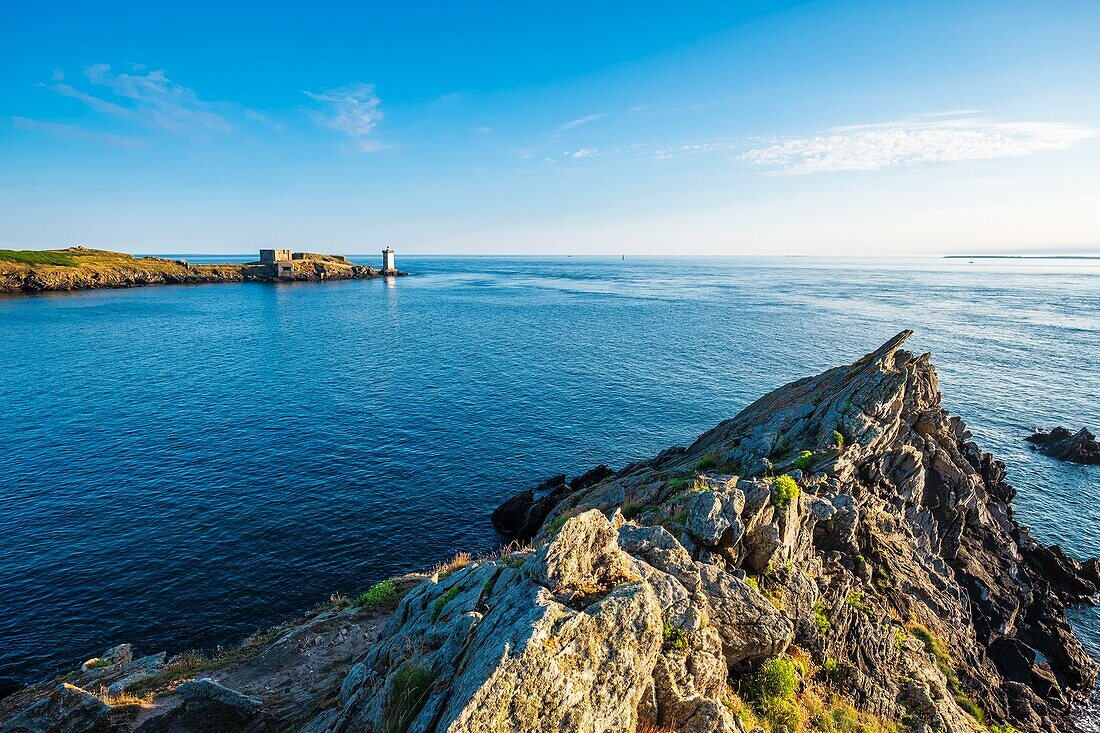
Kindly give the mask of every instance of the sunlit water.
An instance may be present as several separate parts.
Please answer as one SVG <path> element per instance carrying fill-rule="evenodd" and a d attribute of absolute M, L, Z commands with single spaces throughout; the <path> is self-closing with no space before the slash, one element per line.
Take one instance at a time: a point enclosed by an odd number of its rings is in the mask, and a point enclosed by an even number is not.
<path fill-rule="evenodd" d="M 1088 262 L 754 259 L 404 258 L 408 278 L 317 284 L 238 284 L 154 288 L 0 298 L 0 674 L 31 680 L 71 666 L 115 643 L 131 641 L 139 653 L 223 645 L 304 611 L 336 592 L 355 594 L 381 578 L 431 565 L 459 549 L 484 550 L 497 544 L 488 514 L 504 497 L 552 472 L 580 472 L 601 461 L 620 466 L 696 436 L 779 384 L 854 360 L 905 327 L 917 330 L 910 348 L 933 352 L 948 409 L 964 417 L 982 446 L 1007 462 L 1021 517 L 1045 541 L 1058 543 L 1078 557 L 1100 555 L 1100 468 L 1060 463 L 1031 452 L 1022 439 L 1033 426 L 1100 427 L 1100 266 Z M 1100 654 L 1100 616 L 1088 611 L 1077 622 L 1093 651 Z"/>

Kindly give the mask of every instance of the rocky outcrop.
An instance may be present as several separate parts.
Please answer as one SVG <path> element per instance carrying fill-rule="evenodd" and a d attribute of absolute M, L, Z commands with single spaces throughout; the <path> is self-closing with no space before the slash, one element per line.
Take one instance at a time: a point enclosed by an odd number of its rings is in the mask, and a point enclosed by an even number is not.
<path fill-rule="evenodd" d="M 1025 439 L 1032 444 L 1034 448 L 1044 454 L 1065 461 L 1091 465 L 1100 465 L 1100 443 L 1092 433 L 1085 428 L 1081 428 L 1076 434 L 1063 427 L 1056 427 L 1048 433 L 1040 429 Z"/>
<path fill-rule="evenodd" d="M 0 259 L 0 293 L 58 291 L 106 288 L 123 288 L 162 284 L 186 284 L 240 282 L 310 281 L 358 279 L 370 279 L 391 275 L 404 276 L 405 272 L 383 273 L 377 268 L 352 264 L 342 256 L 299 253 L 291 262 L 292 274 L 280 276 L 274 265 L 259 263 L 202 265 L 156 257 L 136 257 L 121 253 L 74 247 L 51 252 L 64 258 L 69 264 L 26 264 Z"/>
<path fill-rule="evenodd" d="M 448 564 L 429 575 L 406 576 L 364 597 L 395 602 L 373 610 L 333 609 L 272 635 L 235 668 L 175 666 L 123 689 L 154 691 L 148 712 L 110 722 L 117 731 L 298 730 L 314 733 L 622 732 L 741 733 L 809 730 L 1018 731 L 1075 732 L 1074 707 L 1088 695 L 1098 671 L 1067 624 L 1066 607 L 1092 601 L 1100 586 L 1100 562 L 1075 562 L 1057 547 L 1045 547 L 1015 520 L 1004 465 L 979 449 L 961 420 L 942 409 L 936 373 L 928 358 L 902 350 L 908 331 L 853 364 L 784 386 L 709 431 L 687 448 L 674 448 L 615 473 L 604 467 L 571 482 L 561 475 L 507 503 L 493 517 L 499 527 L 531 544 L 487 557 Z M 0 721 L 101 719 L 102 708 L 76 692 L 41 689 L 0 702 Z M 123 680 L 137 663 L 127 647 L 115 647 L 78 674 Z M 303 650 L 328 643 L 338 650 L 318 658 Z"/>

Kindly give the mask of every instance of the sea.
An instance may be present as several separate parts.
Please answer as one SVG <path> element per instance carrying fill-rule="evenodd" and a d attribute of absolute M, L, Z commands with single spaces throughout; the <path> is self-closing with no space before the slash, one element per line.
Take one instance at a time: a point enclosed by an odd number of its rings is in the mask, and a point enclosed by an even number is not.
<path fill-rule="evenodd" d="M 1100 428 L 1100 260 L 1023 259 L 419 257 L 397 255 L 408 277 L 341 282 L 169 286 L 1 297 L 0 309 L 0 676 L 26 683 L 65 671 L 116 643 L 131 642 L 137 654 L 216 648 L 302 613 L 336 594 L 356 595 L 385 577 L 431 566 L 460 550 L 484 552 L 500 545 L 488 515 L 504 498 L 554 473 L 578 474 L 600 462 L 617 467 L 684 443 L 777 386 L 857 359 L 906 327 L 916 332 L 908 348 L 933 354 L 947 409 L 963 417 L 979 444 L 1007 464 L 1020 518 L 1040 538 L 1079 558 L 1100 556 L 1100 468 L 1059 462 L 1031 451 L 1024 438 L 1035 427 Z M 1074 625 L 1100 659 L 1100 614 L 1078 609 Z M 253 257 L 181 255 L 194 262 L 243 261 Z"/>

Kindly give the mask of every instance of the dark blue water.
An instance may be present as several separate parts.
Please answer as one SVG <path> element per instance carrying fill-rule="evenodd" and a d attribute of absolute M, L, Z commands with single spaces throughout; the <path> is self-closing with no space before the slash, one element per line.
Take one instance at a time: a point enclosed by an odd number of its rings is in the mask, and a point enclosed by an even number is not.
<path fill-rule="evenodd" d="M 906 326 L 918 330 L 911 347 L 934 352 L 948 408 L 965 417 L 981 444 L 1007 462 L 1022 516 L 1039 537 L 1081 556 L 1100 554 L 1100 469 L 1060 463 L 1029 452 L 1022 440 L 1032 426 L 1100 426 L 1100 267 L 1079 263 L 758 259 L 671 260 L 442 258 L 405 258 L 398 263 L 415 275 L 394 281 L 180 286 L 5 298 L 0 304 L 0 672 L 30 680 L 69 667 L 117 642 L 133 642 L 141 653 L 225 644 L 302 612 L 337 592 L 354 595 L 383 577 L 431 565 L 460 549 L 484 550 L 498 543 L 487 516 L 505 496 L 554 471 L 579 472 L 601 461 L 617 467 L 693 437 L 781 383 L 854 360 Z M 1093 645 L 1100 643 L 1100 624 L 1094 614 L 1080 620 Z"/>

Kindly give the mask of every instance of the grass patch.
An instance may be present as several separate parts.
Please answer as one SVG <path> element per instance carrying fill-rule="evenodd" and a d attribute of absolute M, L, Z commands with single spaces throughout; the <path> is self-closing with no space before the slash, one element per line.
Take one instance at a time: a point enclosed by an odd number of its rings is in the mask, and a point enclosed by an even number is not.
<path fill-rule="evenodd" d="M 113 708 L 141 707 L 142 708 L 153 706 L 153 695 L 150 693 L 140 696 L 127 692 L 123 692 L 116 695 L 110 695 L 105 688 L 101 688 L 97 696 L 102 702 Z"/>
<path fill-rule="evenodd" d="M 861 589 L 854 589 L 845 597 L 845 604 L 868 615 L 872 615 L 874 611 L 873 607 L 865 600 L 863 593 Z"/>
<path fill-rule="evenodd" d="M 947 679 L 948 687 L 958 706 L 980 723 L 984 724 L 984 711 L 979 704 L 968 695 L 952 666 L 952 661 L 943 644 L 934 634 L 921 624 L 914 622 L 909 625 L 909 632 L 923 643 L 926 650 L 934 656 L 937 666 Z"/>
<path fill-rule="evenodd" d="M 698 471 L 706 471 L 718 467 L 721 463 L 721 457 L 716 453 L 707 453 L 701 457 L 694 467 Z"/>
<path fill-rule="evenodd" d="M 399 597 L 395 582 L 391 579 L 387 579 L 376 584 L 359 596 L 352 602 L 352 606 L 366 608 L 371 610 L 396 607 Z"/>
<path fill-rule="evenodd" d="M 460 589 L 456 584 L 446 591 L 433 602 L 431 613 L 431 619 L 433 623 L 437 621 L 442 612 L 443 608 L 455 598 L 460 593 Z"/>
<path fill-rule="evenodd" d="M 806 470 L 814 463 L 813 452 L 806 450 L 802 450 L 799 455 L 792 464 L 793 469 Z"/>
<path fill-rule="evenodd" d="M 785 508 L 790 502 L 798 497 L 800 493 L 799 487 L 793 478 L 787 474 L 783 474 L 775 479 L 772 494 L 772 504 L 779 509 Z"/>
<path fill-rule="evenodd" d="M 639 516 L 656 508 L 656 507 L 650 504 L 646 504 L 634 502 L 626 502 L 621 506 L 621 510 L 625 519 L 629 521 Z"/>
<path fill-rule="evenodd" d="M 837 430 L 832 430 L 832 436 L 833 444 L 838 450 L 843 449 L 845 443 L 845 439 L 842 433 Z"/>
<path fill-rule="evenodd" d="M 441 564 L 436 567 L 435 571 L 438 575 L 439 580 L 443 580 L 450 575 L 459 570 L 469 566 L 473 561 L 472 556 L 466 552 L 457 552 L 450 561 Z"/>
<path fill-rule="evenodd" d="M 398 669 L 393 678 L 390 694 L 383 712 L 381 730 L 385 733 L 405 733 L 413 721 L 420 712 L 431 693 L 434 679 L 427 669 L 417 664 L 407 662 Z"/>
<path fill-rule="evenodd" d="M 0 249 L 0 260 L 29 265 L 41 265 L 64 266 L 70 267 L 77 266 L 77 262 L 69 255 L 61 252 L 51 251 L 20 251 Z"/>
<path fill-rule="evenodd" d="M 673 494 L 681 492 L 689 486 L 689 482 L 686 478 L 678 477 L 669 480 L 667 483 L 667 487 Z"/>
<path fill-rule="evenodd" d="M 1020 731 L 1010 724 L 1006 723 L 1001 724 L 993 724 L 989 726 L 991 733 L 1020 733 Z"/>
<path fill-rule="evenodd" d="M 98 658 L 93 659 L 86 663 L 87 668 L 92 669 L 100 669 L 113 666 L 115 664 L 110 659 Z"/>
<path fill-rule="evenodd" d="M 821 636 L 826 636 L 831 628 L 831 623 L 827 615 L 825 606 L 823 602 L 819 600 L 814 605 L 813 609 L 814 615 L 814 625 Z"/>
<path fill-rule="evenodd" d="M 675 649 L 682 650 L 688 648 L 688 643 L 687 634 L 682 630 L 675 627 L 666 620 L 664 623 L 663 634 L 664 645 L 666 649 Z"/>

